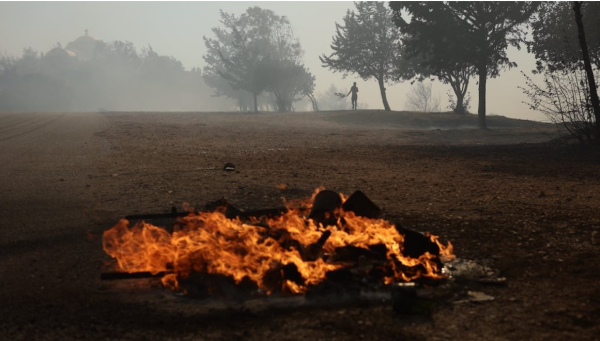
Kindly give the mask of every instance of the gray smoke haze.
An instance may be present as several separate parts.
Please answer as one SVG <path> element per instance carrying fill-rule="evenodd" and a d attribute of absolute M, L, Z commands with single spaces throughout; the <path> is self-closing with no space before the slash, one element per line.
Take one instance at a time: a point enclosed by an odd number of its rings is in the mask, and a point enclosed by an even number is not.
<path fill-rule="evenodd" d="M 340 23 L 347 10 L 355 8 L 353 2 L 81 2 L 0 2 L 0 51 L 2 55 L 0 89 L 7 89 L 7 79 L 14 83 L 17 76 L 21 77 L 9 94 L 2 95 L 0 110 L 157 110 L 193 110 L 197 111 L 236 110 L 239 104 L 224 98 L 213 97 L 213 90 L 205 85 L 197 69 L 205 66 L 202 56 L 207 52 L 201 37 L 210 37 L 212 28 L 219 26 L 219 10 L 239 15 L 252 5 L 272 10 L 277 14 L 288 18 L 304 51 L 303 62 L 315 77 L 315 97 L 327 98 L 332 83 L 340 93 L 346 93 L 355 80 L 360 88 L 359 104 L 361 108 L 383 109 L 376 81 L 365 81 L 351 74 L 345 79 L 338 73 L 333 73 L 322 67 L 318 55 L 331 53 L 330 43 L 335 31 L 335 22 Z M 511 117 L 540 120 L 544 116 L 530 110 L 523 102 L 526 98 L 517 87 L 525 82 L 519 71 L 530 72 L 535 66 L 535 59 L 523 49 L 509 48 L 508 54 L 520 67 L 500 73 L 500 77 L 488 80 L 488 113 Z M 130 60 L 111 50 L 111 57 L 70 60 L 57 49 L 68 50 L 67 46 L 85 35 L 86 28 L 89 36 L 111 48 L 114 42 L 131 42 L 139 59 Z M 388 86 L 388 98 L 392 110 L 404 110 L 406 97 L 411 88 L 410 81 Z M 442 110 L 446 110 L 448 86 L 434 82 L 432 91 L 441 96 Z M 265 93 L 259 101 L 263 110 L 273 109 L 272 99 Z M 476 84 L 473 80 L 470 90 L 472 99 L 471 108 L 477 108 Z M 295 110 L 312 110 L 307 100 L 293 104 Z M 337 103 L 334 97 L 329 105 L 341 108 L 349 106 L 349 99 Z M 149 56 L 144 52 L 151 45 L 155 55 Z M 24 59 L 23 50 L 30 47 L 32 51 Z"/>

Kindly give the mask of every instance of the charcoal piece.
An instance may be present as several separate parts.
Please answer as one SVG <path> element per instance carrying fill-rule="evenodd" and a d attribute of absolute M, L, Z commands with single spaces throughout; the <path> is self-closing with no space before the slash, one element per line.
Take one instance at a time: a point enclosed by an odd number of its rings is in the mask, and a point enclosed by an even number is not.
<path fill-rule="evenodd" d="M 403 227 L 398 224 L 395 225 L 397 231 L 404 236 L 404 241 L 402 253 L 405 256 L 413 258 L 417 258 L 429 251 L 430 255 L 431 254 L 439 257 L 440 250 L 437 244 L 428 237 L 419 232 L 413 230 L 407 229 Z"/>
<path fill-rule="evenodd" d="M 369 245 L 368 247 L 371 252 L 375 255 L 377 260 L 385 261 L 387 258 L 387 247 L 383 244 L 379 244 Z"/>
<path fill-rule="evenodd" d="M 333 191 L 329 190 L 321 190 L 315 197 L 313 201 L 313 205 L 311 211 L 308 216 L 308 218 L 320 223 L 324 225 L 335 225 L 337 219 L 335 216 L 335 211 L 342 207 L 342 203 L 341 198 L 339 194 Z"/>
<path fill-rule="evenodd" d="M 336 283 L 344 284 L 345 283 L 349 283 L 353 281 L 354 277 L 350 269 L 346 268 L 341 268 L 339 269 L 333 270 L 326 273 L 326 279 L 329 281 Z"/>
<path fill-rule="evenodd" d="M 315 261 L 323 256 L 323 246 L 331 234 L 331 231 L 325 230 L 322 235 L 317 242 L 311 244 L 306 247 L 301 254 L 304 261 Z"/>
<path fill-rule="evenodd" d="M 223 170 L 226 171 L 230 172 L 235 171 L 235 165 L 231 163 L 226 163 L 224 166 Z"/>
<path fill-rule="evenodd" d="M 268 270 L 263 277 L 263 285 L 267 287 L 269 291 L 276 292 L 286 292 L 284 286 L 284 282 L 287 280 L 291 281 L 299 285 L 305 285 L 305 280 L 302 276 L 298 270 L 297 266 L 293 263 L 289 263 L 284 265 L 281 264 Z"/>
<path fill-rule="evenodd" d="M 351 245 L 344 245 L 346 246 L 335 248 L 335 261 L 342 262 L 351 262 L 358 263 L 361 258 L 367 261 L 379 260 L 379 255 L 372 251 L 364 248 L 358 247 Z"/>
<path fill-rule="evenodd" d="M 200 298 L 204 299 L 209 298 L 232 299 L 241 298 L 244 294 L 236 284 L 233 278 L 220 274 L 212 274 L 197 272 L 193 272 L 188 277 L 178 278 L 178 283 L 180 287 L 189 297 Z"/>
<path fill-rule="evenodd" d="M 381 209 L 376 205 L 361 191 L 357 190 L 343 203 L 342 207 L 344 211 L 351 212 L 355 213 L 355 215 L 367 218 L 373 219 L 377 219 L 381 217 Z"/>
<path fill-rule="evenodd" d="M 369 271 L 368 276 L 370 280 L 375 282 L 379 282 L 383 281 L 386 276 L 391 276 L 393 275 L 393 271 L 392 271 L 385 269 L 381 266 L 376 266 L 371 269 L 371 271 Z"/>
<path fill-rule="evenodd" d="M 221 274 L 213 274 L 197 272 L 193 272 L 187 277 L 178 278 L 179 287 L 190 297 L 203 299 L 212 298 L 216 298 L 232 300 L 243 300 L 250 299 L 258 295 L 258 286 L 246 276 L 237 284 L 232 277 Z"/>
<path fill-rule="evenodd" d="M 218 211 L 223 213 L 228 219 L 234 219 L 242 214 L 242 211 L 238 209 L 230 204 L 223 198 L 206 204 L 205 209 L 210 212 L 214 212 Z"/>

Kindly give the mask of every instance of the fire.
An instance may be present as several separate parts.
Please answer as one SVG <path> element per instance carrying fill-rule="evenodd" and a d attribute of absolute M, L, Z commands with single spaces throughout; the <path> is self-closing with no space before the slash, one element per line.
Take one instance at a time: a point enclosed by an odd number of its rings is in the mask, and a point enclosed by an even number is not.
<path fill-rule="evenodd" d="M 394 225 L 386 220 L 365 218 L 340 208 L 326 217 L 336 224 L 325 224 L 306 217 L 319 188 L 303 208 L 288 208 L 287 212 L 271 218 L 228 219 L 222 209 L 214 212 L 193 212 L 179 219 L 173 233 L 141 221 L 130 228 L 127 220 L 121 220 L 112 228 L 104 232 L 103 241 L 104 250 L 118 262 L 119 270 L 127 272 L 149 271 L 153 273 L 166 272 L 162 280 L 165 286 L 178 290 L 178 280 L 197 272 L 229 276 L 238 283 L 247 278 L 268 294 L 276 290 L 303 293 L 324 280 L 328 272 L 349 266 L 349 259 L 342 259 L 338 256 L 345 247 L 361 248 L 367 251 L 376 247 L 383 251 L 381 256 L 384 261 L 377 265 L 383 273 L 382 278 L 385 283 L 400 281 L 412 281 L 419 277 L 442 278 L 438 256 L 427 252 L 414 259 L 403 255 L 404 236 L 400 234 Z M 429 239 L 438 246 L 442 257 L 452 257 L 452 245 L 445 246 L 439 242 L 437 236 L 428 235 Z M 297 273 L 301 276 L 286 276 L 288 272 Z"/>

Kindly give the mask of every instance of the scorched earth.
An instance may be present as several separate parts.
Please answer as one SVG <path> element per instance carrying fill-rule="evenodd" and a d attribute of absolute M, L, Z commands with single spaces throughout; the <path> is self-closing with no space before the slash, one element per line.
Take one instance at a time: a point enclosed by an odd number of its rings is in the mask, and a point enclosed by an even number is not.
<path fill-rule="evenodd" d="M 476 116 L 371 111 L 312 113 L 0 113 L 0 267 L 0 339 L 205 339 L 216 340 L 245 339 L 422 339 L 497 340 L 512 339 L 597 339 L 600 334 L 600 275 L 598 270 L 600 237 L 600 155 L 597 150 L 553 142 L 553 126 L 498 117 L 488 117 L 489 131 L 474 130 Z M 468 283 L 463 291 L 479 291 L 495 298 L 490 302 L 454 304 L 453 296 L 439 301 L 425 314 L 395 315 L 389 303 L 252 311 L 228 310 L 202 313 L 195 303 L 161 288 L 159 280 L 109 282 L 99 280 L 109 258 L 102 249 L 101 234 L 127 214 L 165 212 L 186 202 L 197 207 L 221 197 L 243 209 L 277 207 L 286 199 L 306 198 L 319 186 L 345 193 L 361 190 L 378 205 L 387 219 L 401 222 L 405 227 L 438 235 L 442 241 L 451 240 L 456 256 L 486 262 L 501 270 L 507 279 L 506 287 Z M 221 170 L 226 162 L 235 164 L 235 173 Z"/>

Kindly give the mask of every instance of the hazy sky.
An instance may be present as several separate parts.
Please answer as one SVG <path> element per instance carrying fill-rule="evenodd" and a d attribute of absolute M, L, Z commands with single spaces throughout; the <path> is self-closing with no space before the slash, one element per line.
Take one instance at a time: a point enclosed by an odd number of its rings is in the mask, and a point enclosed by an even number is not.
<path fill-rule="evenodd" d="M 366 103 L 370 109 L 383 109 L 378 86 L 375 80 L 364 81 L 351 75 L 345 79 L 338 73 L 334 74 L 321 66 L 318 55 L 331 53 L 330 44 L 335 31 L 335 22 L 341 23 L 346 11 L 354 8 L 353 2 L 247 2 L 0 2 L 0 52 L 19 57 L 26 46 L 45 53 L 58 42 L 64 46 L 83 34 L 86 28 L 91 36 L 104 41 L 120 40 L 132 42 L 138 49 L 149 44 L 160 54 L 173 56 L 182 62 L 186 68 L 205 66 L 202 56 L 205 52 L 202 36 L 212 37 L 211 28 L 219 25 L 219 9 L 238 15 L 253 5 L 272 10 L 277 14 L 287 16 L 305 52 L 304 63 L 316 77 L 316 93 L 324 91 L 332 84 L 347 92 L 355 80 L 359 88 L 359 103 Z M 532 111 L 522 102 L 528 100 L 517 87 L 525 85 L 520 70 L 530 74 L 535 65 L 535 58 L 524 49 L 520 51 L 511 48 L 508 56 L 520 66 L 516 69 L 503 72 L 499 78 L 488 80 L 487 112 L 515 118 L 543 120 L 543 115 Z M 404 110 L 404 101 L 411 86 L 409 82 L 387 87 L 388 102 L 393 110 Z M 440 96 L 442 109 L 446 109 L 448 98 L 446 94 L 450 87 L 435 82 L 433 88 Z M 470 112 L 477 112 L 477 81 L 472 78 L 469 87 L 472 99 Z"/>

